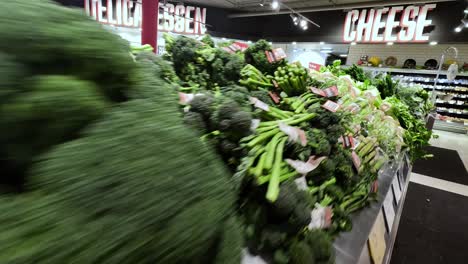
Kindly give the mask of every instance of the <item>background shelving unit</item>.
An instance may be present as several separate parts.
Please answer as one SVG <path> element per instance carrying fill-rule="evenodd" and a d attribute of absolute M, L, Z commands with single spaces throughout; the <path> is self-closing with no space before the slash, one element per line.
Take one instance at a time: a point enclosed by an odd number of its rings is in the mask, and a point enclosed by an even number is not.
<path fill-rule="evenodd" d="M 467 133 L 468 129 L 468 73 L 459 73 L 453 82 L 448 82 L 446 78 L 446 72 L 442 71 L 439 77 L 435 90 L 438 94 L 436 102 L 436 112 L 440 115 L 444 116 L 447 120 L 437 119 L 434 125 L 434 129 L 449 131 L 459 133 Z M 386 73 L 391 74 L 393 78 L 409 85 L 419 85 L 428 91 L 432 91 L 434 84 L 434 80 L 437 74 L 437 70 L 424 70 L 408 69 L 392 68 L 370 67 L 361 67 L 366 71 L 372 72 L 372 74 Z"/>

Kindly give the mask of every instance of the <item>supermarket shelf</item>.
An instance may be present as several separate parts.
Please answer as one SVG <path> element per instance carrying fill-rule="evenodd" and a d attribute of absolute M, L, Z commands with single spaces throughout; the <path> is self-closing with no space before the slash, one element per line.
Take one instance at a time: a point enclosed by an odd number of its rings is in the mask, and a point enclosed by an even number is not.
<path fill-rule="evenodd" d="M 435 111 L 440 114 L 445 116 L 461 118 L 468 119 L 468 114 L 466 114 L 460 113 L 462 114 L 456 113 L 452 113 L 445 111 L 439 110 Z"/>
<path fill-rule="evenodd" d="M 435 90 L 438 91 L 449 92 L 451 93 L 464 94 L 468 95 L 468 90 L 460 90 L 448 89 L 449 87 L 445 89 L 441 88 L 437 88 L 436 86 Z M 432 91 L 432 87 L 423 87 L 425 90 Z"/>
<path fill-rule="evenodd" d="M 467 109 L 468 111 L 468 104 L 454 104 L 443 102 L 436 102 L 436 106 L 449 108 L 450 109 Z"/>
<path fill-rule="evenodd" d="M 467 134 L 468 132 L 468 127 L 466 126 L 462 123 L 447 121 L 440 120 L 436 120 L 434 125 L 434 129 L 439 130 L 447 131 L 457 133 L 463 134 Z"/>
<path fill-rule="evenodd" d="M 359 66 L 365 70 L 370 71 L 386 72 L 393 73 L 417 74 L 433 75 L 437 75 L 437 70 L 419 70 L 413 69 L 393 68 L 379 67 Z M 468 77 L 468 72 L 462 72 L 464 73 L 460 73 L 456 76 L 464 77 Z M 440 75 L 446 75 L 446 71 L 441 71 Z"/>

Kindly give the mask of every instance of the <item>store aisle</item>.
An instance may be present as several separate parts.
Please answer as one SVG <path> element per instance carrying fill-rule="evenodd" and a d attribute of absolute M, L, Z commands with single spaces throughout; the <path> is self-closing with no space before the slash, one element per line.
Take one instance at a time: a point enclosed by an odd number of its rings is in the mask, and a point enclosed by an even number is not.
<path fill-rule="evenodd" d="M 444 263 L 457 264 L 467 263 L 468 255 L 466 248 L 468 241 L 468 214 L 465 213 L 468 208 L 468 136 L 441 131 L 435 131 L 440 137 L 431 141 L 432 146 L 427 149 L 435 158 L 416 162 L 414 165 L 396 240 L 392 256 L 391 263 L 398 264 L 422 263 L 429 264 L 435 263 L 440 264 Z"/>

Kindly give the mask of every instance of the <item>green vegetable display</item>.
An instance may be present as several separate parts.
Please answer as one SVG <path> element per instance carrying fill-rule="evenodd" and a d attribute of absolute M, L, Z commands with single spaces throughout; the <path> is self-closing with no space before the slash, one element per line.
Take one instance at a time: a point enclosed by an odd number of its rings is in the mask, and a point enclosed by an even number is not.
<path fill-rule="evenodd" d="M 307 83 L 308 75 L 306 69 L 297 64 L 290 64 L 284 67 L 278 67 L 274 74 L 274 79 L 281 90 L 289 96 L 302 95 L 307 89 Z"/>
<path fill-rule="evenodd" d="M 272 75 L 276 71 L 278 67 L 286 65 L 286 61 L 282 60 L 275 62 L 271 63 L 268 61 L 265 51 L 272 51 L 272 46 L 268 41 L 264 40 L 259 40 L 248 48 L 246 50 L 244 53 L 245 55 L 245 59 L 246 63 L 251 64 L 261 72 L 268 75 Z"/>
<path fill-rule="evenodd" d="M 12 0 L 5 4 L 0 11 L 0 16 L 5 20 L 13 23 L 1 23 L 0 32 L 3 41 L 0 45 L 0 125 L 2 129 L 0 137 L 0 162 L 2 169 L 0 182 L 21 190 L 28 170 L 36 157 L 56 144 L 76 138 L 82 129 L 102 115 L 106 107 L 116 103 L 128 100 L 133 85 L 134 65 L 128 44 L 118 36 L 104 30 L 101 25 L 92 21 L 80 11 L 67 8 L 45 1 Z"/>
<path fill-rule="evenodd" d="M 83 14 L 43 1 L 12 0 L 5 3 L 0 15 L 12 21 L 19 20 L 24 22 L 0 26 L 5 41 L 0 44 L 0 123 L 5 130 L 0 139 L 1 182 L 16 191 L 0 195 L 0 263 L 234 263 L 241 263 L 241 250 L 264 257 L 272 264 L 334 263 L 333 239 L 341 232 L 352 230 L 351 215 L 376 199 L 376 182 L 381 168 L 408 151 L 413 161 L 423 155 L 421 151 L 431 137 L 422 119 L 431 108 L 427 93 L 420 89 L 402 86 L 389 78 L 370 80 L 356 65 L 343 71 L 338 60 L 318 71 L 310 71 L 297 63 L 288 64 L 285 59 L 270 63 L 265 52 L 273 49 L 267 41 L 261 39 L 243 52 L 227 53 L 207 35 L 200 41 L 186 37 L 165 35 L 167 53 L 161 58 L 147 51 L 148 47 L 132 49 L 119 38 L 107 32 Z"/>

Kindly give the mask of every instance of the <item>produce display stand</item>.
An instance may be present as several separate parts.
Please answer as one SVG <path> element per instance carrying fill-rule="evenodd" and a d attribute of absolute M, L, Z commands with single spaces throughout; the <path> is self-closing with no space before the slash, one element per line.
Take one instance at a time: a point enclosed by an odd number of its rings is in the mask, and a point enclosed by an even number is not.
<path fill-rule="evenodd" d="M 337 264 L 377 263 L 381 262 L 373 260 L 369 251 L 369 237 L 378 217 L 381 212 L 385 220 L 385 232 L 382 236 L 385 242 L 380 241 L 381 244 L 385 244 L 385 254 L 381 263 L 390 263 L 392 251 L 398 229 L 399 222 L 403 207 L 411 171 L 411 165 L 405 153 L 397 160 L 390 163 L 383 167 L 379 173 L 378 181 L 377 202 L 371 202 L 370 206 L 358 212 L 352 216 L 353 227 L 351 231 L 341 233 L 336 239 L 334 243 Z M 391 203 L 395 213 L 394 216 L 386 215 L 384 211 L 384 203 L 385 199 L 390 197 Z M 391 228 L 389 230 L 388 226 L 389 220 Z M 394 189 L 399 187 L 399 191 Z M 392 221 L 389 217 L 394 217 Z"/>
<path fill-rule="evenodd" d="M 436 120 L 434 126 L 435 129 L 465 134 L 468 132 L 468 72 L 462 72 L 457 74 L 457 78 L 452 82 L 446 81 L 446 72 L 441 72 L 435 89 L 440 95 L 436 102 L 436 110 L 439 114 L 456 120 L 457 121 L 445 120 Z M 394 79 L 412 85 L 416 84 L 421 85 L 426 91 L 432 91 L 434 84 L 434 79 L 437 74 L 437 70 L 423 70 L 380 67 L 359 66 L 366 71 L 376 74 L 381 73 L 387 73 L 392 75 Z M 464 120 L 464 122 L 460 122 L 460 120 Z M 344 66 L 345 68 L 349 66 Z"/>

